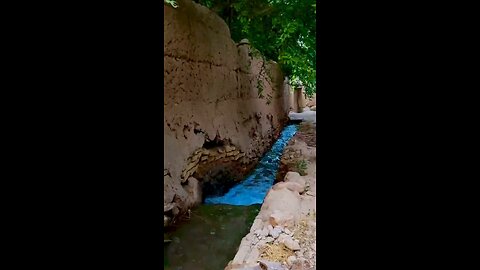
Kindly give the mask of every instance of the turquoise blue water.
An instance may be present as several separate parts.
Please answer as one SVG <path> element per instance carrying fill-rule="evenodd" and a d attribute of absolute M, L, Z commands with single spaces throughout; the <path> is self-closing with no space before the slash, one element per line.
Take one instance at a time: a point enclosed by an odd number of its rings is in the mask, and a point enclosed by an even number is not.
<path fill-rule="evenodd" d="M 227 193 L 221 196 L 205 197 L 205 204 L 223 204 L 245 206 L 256 204 L 262 204 L 266 194 L 274 182 L 279 165 L 280 159 L 284 149 L 290 139 L 294 136 L 297 131 L 297 126 L 292 124 L 285 127 L 278 139 L 273 145 L 270 151 L 266 153 L 252 173 L 246 177 L 246 179 L 230 189 Z"/>

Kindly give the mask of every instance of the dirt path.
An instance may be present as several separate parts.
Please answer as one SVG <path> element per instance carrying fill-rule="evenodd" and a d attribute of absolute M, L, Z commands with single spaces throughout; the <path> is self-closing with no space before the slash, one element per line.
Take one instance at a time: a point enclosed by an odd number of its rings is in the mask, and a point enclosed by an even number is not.
<path fill-rule="evenodd" d="M 291 270 L 316 269 L 316 250 L 315 246 L 316 240 L 316 147 L 315 124 L 302 123 L 298 131 L 284 151 L 281 162 L 288 170 L 282 182 L 278 182 L 270 189 L 258 214 L 248 234 L 243 238 L 238 251 L 233 259 L 225 269 L 256 269 L 260 270 L 271 269 L 287 269 Z"/>

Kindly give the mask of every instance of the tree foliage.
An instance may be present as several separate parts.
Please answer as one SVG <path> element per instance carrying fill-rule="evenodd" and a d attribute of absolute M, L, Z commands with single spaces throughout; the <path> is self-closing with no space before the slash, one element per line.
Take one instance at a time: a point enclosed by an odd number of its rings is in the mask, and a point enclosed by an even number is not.
<path fill-rule="evenodd" d="M 306 88 L 306 92 L 310 95 L 316 91 L 316 0 L 196 0 L 196 2 L 208 7 L 221 16 L 229 26 L 232 38 L 236 43 L 245 38 L 268 59 L 278 62 L 286 75 L 290 77 L 292 84 L 302 83 Z"/>
<path fill-rule="evenodd" d="M 164 4 L 168 4 L 172 6 L 173 8 L 177 8 L 178 6 L 175 0 L 164 0 Z"/>

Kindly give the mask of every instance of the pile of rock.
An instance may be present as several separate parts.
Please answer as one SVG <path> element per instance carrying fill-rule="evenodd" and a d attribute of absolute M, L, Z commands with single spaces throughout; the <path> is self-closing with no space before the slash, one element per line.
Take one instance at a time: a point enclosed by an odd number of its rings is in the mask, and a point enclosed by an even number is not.
<path fill-rule="evenodd" d="M 284 181 L 274 185 L 267 195 L 261 210 L 254 222 L 249 233 L 242 241 L 239 250 L 234 258 L 229 264 L 226 269 L 254 269 L 262 259 L 266 263 L 277 263 L 275 268 L 264 268 L 267 269 L 310 269 L 314 264 L 314 259 L 311 258 L 314 253 L 305 251 L 310 248 L 305 245 L 313 245 L 309 242 L 304 241 L 296 236 L 304 236 L 305 230 L 300 219 L 302 199 L 309 186 L 305 179 L 296 172 L 288 172 Z M 270 250 L 275 250 L 275 252 L 266 252 Z"/>
<path fill-rule="evenodd" d="M 175 217 L 180 214 L 185 213 L 191 208 L 201 203 L 202 199 L 202 185 L 206 184 L 203 178 L 207 172 L 214 171 L 213 168 L 219 164 L 227 169 L 237 172 L 236 175 L 240 176 L 248 171 L 251 162 L 245 157 L 245 153 L 235 146 L 230 144 L 226 144 L 208 149 L 204 148 L 200 148 L 193 152 L 191 156 L 187 159 L 187 164 L 181 174 L 181 186 L 176 187 L 176 193 L 164 202 L 164 226 L 168 226 Z M 164 168 L 164 181 L 171 178 L 169 171 Z M 227 163 L 235 163 L 233 164 L 225 164 Z"/>
<path fill-rule="evenodd" d="M 316 149 L 307 145 L 301 135 L 297 133 L 286 148 L 281 161 L 294 162 L 301 160 L 307 160 L 306 176 L 301 176 L 298 172 L 287 171 L 283 179 L 272 187 L 266 196 L 260 211 L 254 221 L 249 233 L 242 240 L 238 251 L 234 258 L 225 269 L 253 269 L 257 270 L 264 269 L 305 270 L 315 269 L 316 249 L 316 171 L 315 167 L 316 157 Z"/>
<path fill-rule="evenodd" d="M 183 188 L 185 193 L 185 194 L 182 198 L 175 196 L 172 202 L 164 204 L 164 227 L 169 226 L 173 218 L 180 214 L 181 210 L 186 208 L 188 209 L 197 205 L 201 203 L 202 199 L 202 188 L 198 180 L 193 177 L 189 177 L 185 184 Z"/>
<path fill-rule="evenodd" d="M 187 160 L 187 164 L 181 175 L 182 183 L 184 183 L 188 178 L 194 174 L 200 165 L 215 162 L 223 162 L 236 161 L 246 156 L 242 151 L 233 145 L 224 145 L 226 146 L 221 146 L 210 149 L 201 148 L 196 150 Z M 247 162 L 244 158 L 241 163 L 245 163 Z"/>

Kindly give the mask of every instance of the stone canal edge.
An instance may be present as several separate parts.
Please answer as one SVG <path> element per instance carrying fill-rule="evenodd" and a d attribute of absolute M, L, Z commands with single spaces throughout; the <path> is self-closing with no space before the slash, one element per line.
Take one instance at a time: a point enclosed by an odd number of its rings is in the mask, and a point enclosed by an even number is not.
<path fill-rule="evenodd" d="M 316 150 L 315 133 L 315 125 L 303 122 L 299 127 L 299 131 L 291 140 L 282 155 L 281 166 L 288 164 L 288 171 L 282 181 L 277 183 L 270 189 L 265 198 L 262 206 L 251 227 L 250 231 L 242 240 L 234 259 L 228 263 L 225 270 L 241 269 L 245 270 L 278 269 L 300 270 L 305 269 L 316 269 L 315 261 L 316 257 Z"/>

